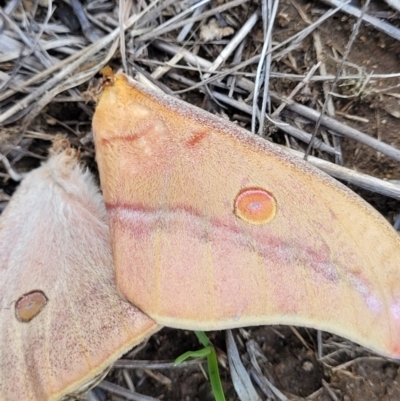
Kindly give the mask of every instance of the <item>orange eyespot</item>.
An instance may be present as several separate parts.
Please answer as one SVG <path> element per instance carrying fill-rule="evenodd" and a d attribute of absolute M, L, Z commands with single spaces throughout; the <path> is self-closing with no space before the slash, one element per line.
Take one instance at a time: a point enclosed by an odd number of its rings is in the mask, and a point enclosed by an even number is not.
<path fill-rule="evenodd" d="M 15 314 L 17 319 L 22 322 L 29 322 L 41 312 L 46 305 L 48 300 L 42 291 L 34 291 L 24 295 L 19 298 L 15 305 Z"/>
<path fill-rule="evenodd" d="M 272 220 L 275 216 L 277 207 L 275 198 L 270 193 L 263 189 L 259 188 L 246 188 L 241 190 L 237 196 L 234 203 L 234 214 L 241 219 L 249 223 L 258 225 L 266 223 Z"/>

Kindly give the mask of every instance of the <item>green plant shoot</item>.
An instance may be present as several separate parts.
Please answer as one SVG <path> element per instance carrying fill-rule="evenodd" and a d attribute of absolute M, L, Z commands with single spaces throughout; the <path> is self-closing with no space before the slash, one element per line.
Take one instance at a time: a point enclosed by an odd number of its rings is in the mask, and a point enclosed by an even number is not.
<path fill-rule="evenodd" d="M 176 365 L 181 363 L 189 358 L 202 358 L 207 357 L 208 372 L 213 394 L 216 401 L 226 401 L 224 394 L 220 378 L 218 366 L 218 362 L 215 349 L 213 345 L 205 333 L 200 331 L 194 331 L 199 341 L 204 347 L 204 348 L 197 351 L 189 351 L 183 354 L 176 359 L 175 362 Z"/>

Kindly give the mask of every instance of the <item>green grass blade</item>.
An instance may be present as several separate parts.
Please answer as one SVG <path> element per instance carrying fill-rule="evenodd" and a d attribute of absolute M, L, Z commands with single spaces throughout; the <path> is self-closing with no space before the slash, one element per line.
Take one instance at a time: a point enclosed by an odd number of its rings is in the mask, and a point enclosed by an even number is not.
<path fill-rule="evenodd" d="M 204 332 L 195 331 L 195 333 L 202 345 L 210 349 L 210 353 L 207 356 L 207 361 L 210 381 L 215 401 L 226 401 L 224 394 L 220 377 L 219 373 L 218 362 L 216 352 L 214 347 L 209 339 Z"/>

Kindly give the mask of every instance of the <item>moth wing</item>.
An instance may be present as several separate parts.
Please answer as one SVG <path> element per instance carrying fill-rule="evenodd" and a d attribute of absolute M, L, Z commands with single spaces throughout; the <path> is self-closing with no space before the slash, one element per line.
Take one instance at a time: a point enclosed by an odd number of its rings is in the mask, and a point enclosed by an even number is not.
<path fill-rule="evenodd" d="M 235 125 L 171 97 L 150 91 L 118 74 L 111 85 L 105 87 L 97 107 L 93 123 L 101 182 L 110 219 L 111 237 L 118 287 L 122 294 L 161 324 L 185 329 L 206 330 L 266 324 L 294 324 L 313 327 L 339 334 L 386 355 L 400 357 L 400 241 L 396 232 L 374 209 L 343 185 L 265 140 L 254 136 Z"/>
<path fill-rule="evenodd" d="M 117 358 L 158 329 L 154 321 L 118 296 L 115 286 L 106 214 L 103 201 L 89 172 L 83 172 L 70 150 L 51 158 L 39 168 L 28 174 L 19 187 L 0 219 L 0 401 L 41 401 L 58 400 L 67 394 L 77 392 L 105 371 Z M 42 308 L 35 316 L 35 308 L 39 303 Z"/>

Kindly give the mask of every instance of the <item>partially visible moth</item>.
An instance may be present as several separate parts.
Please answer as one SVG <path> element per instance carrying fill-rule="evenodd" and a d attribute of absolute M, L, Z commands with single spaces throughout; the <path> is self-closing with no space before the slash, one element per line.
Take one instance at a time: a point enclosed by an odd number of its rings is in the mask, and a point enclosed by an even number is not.
<path fill-rule="evenodd" d="M 69 394 L 84 392 L 104 374 L 112 363 L 124 353 L 159 329 L 156 323 L 132 305 L 120 298 L 116 292 L 106 214 L 103 201 L 90 173 L 79 168 L 75 150 L 69 149 L 53 156 L 40 167 L 27 175 L 0 218 L 0 401 L 42 401 L 59 400 Z"/>
<path fill-rule="evenodd" d="M 109 216 L 112 247 L 118 288 L 120 293 L 161 325 L 194 330 L 208 330 L 268 324 L 286 324 L 308 326 L 339 334 L 387 356 L 400 358 L 400 240 L 398 235 L 380 214 L 345 186 L 301 160 L 295 158 L 271 143 L 255 136 L 235 125 L 172 97 L 149 90 L 120 73 L 110 78 L 101 95 L 93 121 L 97 158 L 103 192 Z"/>

